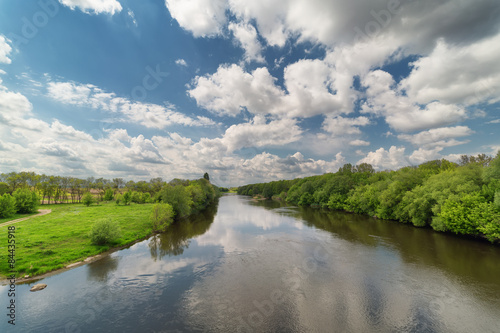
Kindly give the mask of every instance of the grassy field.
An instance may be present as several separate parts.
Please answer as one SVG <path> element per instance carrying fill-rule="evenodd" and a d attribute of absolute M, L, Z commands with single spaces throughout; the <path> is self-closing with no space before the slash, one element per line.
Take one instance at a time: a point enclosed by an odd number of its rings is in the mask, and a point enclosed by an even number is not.
<path fill-rule="evenodd" d="M 121 228 L 121 237 L 112 247 L 125 245 L 149 235 L 152 231 L 149 218 L 152 208 L 152 204 L 132 204 L 128 206 L 117 205 L 113 202 L 87 207 L 82 204 L 45 205 L 40 207 L 44 209 L 52 209 L 52 213 L 42 216 L 36 217 L 11 225 L 16 227 L 15 232 L 16 247 L 15 252 L 16 268 L 18 277 L 38 275 L 64 267 L 69 264 L 103 252 L 109 249 L 109 246 L 97 246 L 91 244 L 88 234 L 94 222 L 99 219 L 108 217 L 118 222 Z M 2 226 L 0 230 L 0 279 L 4 279 L 9 271 L 7 242 L 8 232 L 8 226 Z M 17 216 L 1 222 L 24 216 Z"/>
<path fill-rule="evenodd" d="M 0 224 L 13 220 L 17 219 L 22 218 L 28 217 L 32 215 L 34 215 L 37 213 L 25 214 L 19 214 L 17 213 L 12 216 L 7 218 L 0 218 Z M 43 206 L 39 207 L 39 209 L 45 209 Z"/>

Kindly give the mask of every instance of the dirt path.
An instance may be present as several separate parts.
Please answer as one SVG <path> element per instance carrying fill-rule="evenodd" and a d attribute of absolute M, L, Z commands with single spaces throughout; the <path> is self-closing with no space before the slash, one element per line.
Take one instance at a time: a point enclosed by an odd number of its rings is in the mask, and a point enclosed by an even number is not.
<path fill-rule="evenodd" d="M 49 213 L 51 213 L 51 209 L 40 209 L 38 214 L 33 215 L 26 217 L 17 219 L 0 224 L 0 227 L 6 226 L 12 224 L 19 222 L 35 217 L 48 214 Z"/>

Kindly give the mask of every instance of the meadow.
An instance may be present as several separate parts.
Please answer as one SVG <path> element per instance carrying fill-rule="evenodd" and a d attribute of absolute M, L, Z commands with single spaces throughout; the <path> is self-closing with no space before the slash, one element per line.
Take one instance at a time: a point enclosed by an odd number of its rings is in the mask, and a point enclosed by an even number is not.
<path fill-rule="evenodd" d="M 11 274 L 7 258 L 8 250 L 8 227 L 15 226 L 15 263 L 16 277 L 35 276 L 65 267 L 69 264 L 80 261 L 108 250 L 112 247 L 120 247 L 149 236 L 152 232 L 150 217 L 153 204 L 141 204 L 117 205 L 113 202 L 87 206 L 80 204 L 43 205 L 43 209 L 51 209 L 52 213 L 42 216 L 38 216 L 7 226 L 0 227 L 0 278 L 2 279 Z M 88 234 L 96 220 L 109 218 L 117 222 L 121 229 L 121 237 L 109 245 L 93 245 Z M 16 216 L 0 220 L 1 224 L 30 214 L 16 214 Z"/>

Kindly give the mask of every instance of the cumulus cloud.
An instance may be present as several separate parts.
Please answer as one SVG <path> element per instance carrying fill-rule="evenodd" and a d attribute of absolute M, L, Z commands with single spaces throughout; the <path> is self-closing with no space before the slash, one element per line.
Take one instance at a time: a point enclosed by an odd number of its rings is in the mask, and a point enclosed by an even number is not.
<path fill-rule="evenodd" d="M 188 66 L 187 62 L 184 59 L 180 58 L 182 59 L 177 59 L 175 62 L 177 65 L 186 67 Z"/>
<path fill-rule="evenodd" d="M 275 84 L 275 78 L 271 76 L 266 67 L 259 68 L 250 73 L 245 72 L 240 66 L 234 64 L 230 66 L 220 66 L 214 75 L 201 76 L 195 77 L 192 89 L 188 90 L 188 94 L 195 99 L 198 105 L 218 115 L 224 115 L 235 116 L 239 114 L 243 108 L 254 114 L 280 113 L 279 109 L 281 100 L 284 94 Z"/>
<path fill-rule="evenodd" d="M 464 108 L 454 105 L 445 104 L 438 102 L 432 102 L 428 104 L 423 108 L 406 96 L 401 93 L 395 86 L 395 82 L 390 74 L 380 70 L 370 72 L 363 78 L 363 85 L 368 88 L 366 90 L 367 100 L 362 106 L 361 112 L 374 114 L 385 117 L 386 122 L 394 129 L 400 131 L 412 131 L 440 127 L 444 125 L 450 125 L 465 119 L 468 116 Z"/>
<path fill-rule="evenodd" d="M 408 165 L 408 161 L 405 155 L 405 148 L 401 147 L 391 146 L 389 150 L 385 150 L 384 148 L 380 148 L 373 152 L 368 152 L 367 156 L 357 162 L 357 164 L 366 163 L 371 164 L 374 168 L 378 170 L 391 169 L 395 170 L 407 165 Z"/>
<path fill-rule="evenodd" d="M 349 118 L 345 118 L 338 116 L 340 117 L 331 118 L 329 117 L 325 119 L 322 125 L 322 129 L 327 132 L 334 134 L 336 136 L 359 134 L 362 133 L 358 126 L 365 126 L 370 124 L 370 120 L 366 117 Z"/>
<path fill-rule="evenodd" d="M 0 35 L 0 63 L 10 64 L 11 62 L 11 58 L 10 60 L 9 56 L 12 50 L 12 48 L 10 45 L 10 40 L 5 37 L 6 36 Z"/>
<path fill-rule="evenodd" d="M 461 137 L 468 136 L 474 133 L 469 127 L 465 126 L 457 126 L 455 127 L 448 127 L 438 128 L 432 129 L 425 131 L 412 135 L 404 134 L 398 135 L 398 139 L 410 142 L 415 146 L 423 148 L 436 147 L 434 146 L 444 147 L 448 147 L 466 143 L 469 141 L 458 141 L 454 139 Z"/>
<path fill-rule="evenodd" d="M 262 55 L 262 47 L 258 39 L 258 35 L 256 30 L 254 26 L 250 24 L 241 22 L 231 22 L 227 28 L 231 31 L 241 47 L 245 50 L 244 58 L 246 62 L 256 61 L 262 63 L 266 61 Z"/>
<path fill-rule="evenodd" d="M 174 106 L 170 105 L 165 106 L 149 103 L 135 102 L 126 98 L 118 97 L 113 93 L 108 93 L 93 85 L 89 84 L 82 84 L 71 82 L 49 82 L 47 87 L 48 91 L 48 96 L 57 101 L 65 104 L 88 107 L 117 114 L 115 120 L 117 121 L 138 123 L 149 128 L 163 129 L 167 127 L 175 124 L 187 126 L 212 126 L 216 123 L 206 117 L 199 116 L 196 118 L 189 117 L 180 112 L 176 111 Z"/>
<path fill-rule="evenodd" d="M 405 89 L 409 97 L 419 103 L 427 103 L 438 100 L 444 103 L 464 104 L 469 105 L 485 102 L 492 103 L 500 101 L 500 52 L 500 33 L 492 37 L 484 39 L 469 45 L 462 45 L 448 44 L 443 40 L 439 40 L 435 49 L 427 56 L 421 58 L 413 63 L 414 68 L 409 76 L 401 82 L 401 86 Z"/>
<path fill-rule="evenodd" d="M 354 97 L 351 89 L 338 81 L 332 73 L 332 69 L 324 62 L 319 60 L 301 60 L 286 67 L 284 77 L 286 92 L 276 85 L 276 78 L 272 77 L 266 67 L 258 68 L 251 73 L 245 72 L 239 65 L 220 66 L 215 74 L 196 77 L 188 94 L 197 101 L 198 105 L 216 114 L 236 116 L 244 109 L 253 114 L 272 115 L 294 117 L 309 117 L 321 114 L 338 114 L 352 112 Z"/>
<path fill-rule="evenodd" d="M 230 126 L 226 131 L 221 140 L 227 147 L 229 152 L 248 147 L 279 146 L 300 140 L 302 131 L 299 127 L 294 119 L 284 119 L 276 120 L 266 123 L 265 117 L 257 116 L 249 123 L 238 124 Z"/>
<path fill-rule="evenodd" d="M 79 8 L 83 12 L 89 14 L 101 14 L 101 13 L 113 15 L 117 13 L 121 12 L 122 8 L 121 4 L 115 0 L 59 0 L 60 3 L 68 7 L 72 10 Z"/>
<path fill-rule="evenodd" d="M 191 32 L 196 37 L 201 37 L 214 36 L 222 32 L 222 27 L 226 21 L 225 11 L 226 9 L 226 0 L 165 0 L 165 4 L 169 11 L 171 16 L 178 22 L 181 27 Z"/>

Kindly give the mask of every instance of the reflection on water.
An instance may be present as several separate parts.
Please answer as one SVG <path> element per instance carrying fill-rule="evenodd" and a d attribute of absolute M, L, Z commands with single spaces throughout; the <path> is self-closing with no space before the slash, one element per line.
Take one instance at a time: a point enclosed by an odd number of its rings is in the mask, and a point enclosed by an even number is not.
<path fill-rule="evenodd" d="M 286 206 L 278 202 L 257 202 L 245 197 L 231 195 L 221 198 L 219 207 L 212 207 L 199 215 L 173 225 L 169 231 L 114 253 L 105 259 L 41 280 L 49 286 L 41 292 L 31 294 L 27 285 L 18 285 L 19 321 L 15 331 L 34 332 L 262 332 L 497 332 L 500 325 L 500 248 L 487 244 L 357 215 Z M 5 321 L 0 323 L 0 332 L 14 331 Z M 2 287 L 0 301 L 6 305 L 6 288 Z"/>
<path fill-rule="evenodd" d="M 106 282 L 110 274 L 114 272 L 118 268 L 119 258 L 117 257 L 107 256 L 103 258 L 92 263 L 88 264 L 87 274 L 90 280 L 93 280 L 99 282 Z"/>
<path fill-rule="evenodd" d="M 215 214 L 217 211 L 217 205 L 212 205 L 200 213 L 182 221 L 178 221 L 171 225 L 166 232 L 152 236 L 149 240 L 148 244 L 151 252 L 151 256 L 155 261 L 162 258 L 166 255 L 171 256 L 175 256 L 183 254 L 184 250 L 188 248 L 192 238 L 204 234 L 213 222 Z"/>

